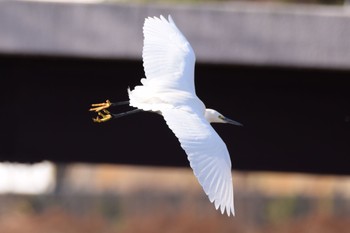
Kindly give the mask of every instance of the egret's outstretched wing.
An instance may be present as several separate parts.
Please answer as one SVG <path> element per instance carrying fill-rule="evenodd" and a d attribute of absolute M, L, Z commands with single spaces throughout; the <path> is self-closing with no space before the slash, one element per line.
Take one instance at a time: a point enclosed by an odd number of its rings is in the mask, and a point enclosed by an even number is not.
<path fill-rule="evenodd" d="M 195 94 L 194 81 L 194 75 L 195 55 L 189 43 L 180 31 L 176 26 L 170 15 L 169 14 L 168 22 L 163 16 L 150 18 L 150 17 L 145 19 L 143 30 L 144 36 L 143 59 L 143 64 L 147 80 L 143 80 L 143 84 L 146 85 L 161 86 L 161 88 L 169 88 L 189 91 Z"/>
<path fill-rule="evenodd" d="M 204 117 L 197 114 L 188 112 L 178 108 L 161 110 L 161 112 L 170 129 L 171 129 L 179 140 L 182 147 L 185 151 L 187 155 L 195 175 L 197 177 L 205 192 L 208 196 L 211 202 L 214 202 L 216 209 L 220 208 L 222 214 L 226 208 L 227 215 L 234 214 L 233 191 L 231 168 L 231 163 L 228 151 L 225 144 L 210 124 Z"/>

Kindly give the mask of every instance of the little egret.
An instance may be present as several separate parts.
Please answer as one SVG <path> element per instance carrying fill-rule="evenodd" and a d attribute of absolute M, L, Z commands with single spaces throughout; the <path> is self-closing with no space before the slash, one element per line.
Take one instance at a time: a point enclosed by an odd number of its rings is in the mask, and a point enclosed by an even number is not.
<path fill-rule="evenodd" d="M 233 189 L 230 157 L 226 145 L 209 123 L 228 123 L 241 126 L 238 122 L 228 119 L 214 109 L 206 109 L 202 101 L 196 96 L 194 82 L 195 55 L 191 46 L 169 15 L 168 20 L 162 16 L 145 19 L 143 30 L 144 37 L 143 58 L 143 64 L 146 77 L 141 79 L 142 85 L 137 86 L 132 90 L 128 89 L 129 101 L 111 103 L 108 99 L 105 103 L 93 104 L 90 110 L 98 113 L 97 117 L 92 120 L 96 122 L 102 122 L 142 111 L 149 111 L 161 114 L 169 127 L 178 139 L 187 156 L 196 177 L 216 209 L 220 208 L 222 215 L 226 209 L 227 216 L 234 215 Z M 110 113 L 106 108 L 123 104 L 127 104 L 137 109 L 117 114 Z"/>

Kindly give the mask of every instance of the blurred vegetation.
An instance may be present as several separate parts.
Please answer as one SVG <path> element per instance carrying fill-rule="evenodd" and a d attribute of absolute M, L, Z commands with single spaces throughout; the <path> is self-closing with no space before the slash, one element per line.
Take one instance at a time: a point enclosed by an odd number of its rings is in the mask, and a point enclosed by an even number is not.
<path fill-rule="evenodd" d="M 291 3 L 310 4 L 314 4 L 335 5 L 343 5 L 346 0 L 131 0 L 131 1 L 135 2 L 150 3 L 162 3 L 166 2 L 171 3 L 217 3 L 241 2 L 259 2 L 261 3 L 266 2 L 287 3 Z M 105 0 L 105 1 L 110 2 L 130 2 L 130 0 Z"/>
<path fill-rule="evenodd" d="M 293 233 L 343 233 L 348 232 L 350 225 L 350 212 L 348 199 L 340 197 L 314 198 L 302 196 L 292 197 L 272 197 L 259 193 L 237 193 L 236 203 L 238 212 L 236 217 L 228 217 L 216 211 L 203 193 L 159 192 L 153 192 L 149 190 L 141 190 L 127 194 L 108 194 L 98 195 L 84 194 L 64 195 L 60 194 L 32 196 L 28 195 L 0 195 L 0 225 L 1 233 L 88 233 L 92 232 L 111 233 L 127 233 L 136 232 L 151 233 L 155 232 L 170 233 L 200 232 L 205 233 L 217 232 L 268 233 L 280 232 Z M 330 203 L 326 207 L 323 203 Z"/>

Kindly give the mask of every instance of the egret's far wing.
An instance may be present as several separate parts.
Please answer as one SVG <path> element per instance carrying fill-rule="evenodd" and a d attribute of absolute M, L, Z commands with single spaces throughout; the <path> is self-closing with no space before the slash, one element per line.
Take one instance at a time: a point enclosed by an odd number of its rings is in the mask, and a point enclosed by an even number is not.
<path fill-rule="evenodd" d="M 207 120 L 203 117 L 196 114 L 177 108 L 163 110 L 161 111 L 164 118 L 169 127 L 174 133 L 179 140 L 182 147 L 185 151 L 187 155 L 194 173 L 205 192 L 208 196 L 211 202 L 214 202 L 216 209 L 220 208 L 222 214 L 226 208 L 227 215 L 234 214 L 233 189 L 231 169 L 231 162 L 228 151 L 225 144 Z"/>
<path fill-rule="evenodd" d="M 189 91 L 194 93 L 194 73 L 195 55 L 191 46 L 172 20 L 171 16 L 169 14 L 169 22 L 162 16 L 159 17 L 161 18 L 153 17 L 146 18 L 143 27 L 144 40 L 143 55 L 143 64 L 147 80 L 142 84 L 147 85 L 146 83 L 149 82 L 154 86 L 160 86 L 166 88 L 171 88 Z"/>

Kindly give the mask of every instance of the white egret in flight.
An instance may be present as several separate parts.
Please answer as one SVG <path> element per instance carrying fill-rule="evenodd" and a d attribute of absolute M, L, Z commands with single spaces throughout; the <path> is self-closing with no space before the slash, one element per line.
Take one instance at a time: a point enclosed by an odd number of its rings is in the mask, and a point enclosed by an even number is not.
<path fill-rule="evenodd" d="M 228 123 L 236 125 L 242 124 L 227 118 L 215 110 L 206 108 L 202 101 L 198 98 L 195 92 L 194 79 L 195 55 L 191 46 L 169 15 L 168 21 L 162 16 L 145 19 L 143 30 L 144 35 L 143 62 L 146 78 L 141 79 L 142 85 L 137 86 L 132 90 L 128 89 L 129 101 L 114 103 L 108 101 L 98 104 L 93 104 L 90 110 L 99 113 L 94 122 L 102 122 L 141 111 L 149 111 L 161 114 L 169 127 L 178 139 L 187 156 L 196 177 L 216 209 L 220 208 L 221 212 L 234 215 L 233 187 L 231 169 L 231 160 L 226 145 L 209 123 Z M 110 113 L 107 108 L 123 104 L 128 104 L 136 109 L 127 112 L 116 114 Z"/>

